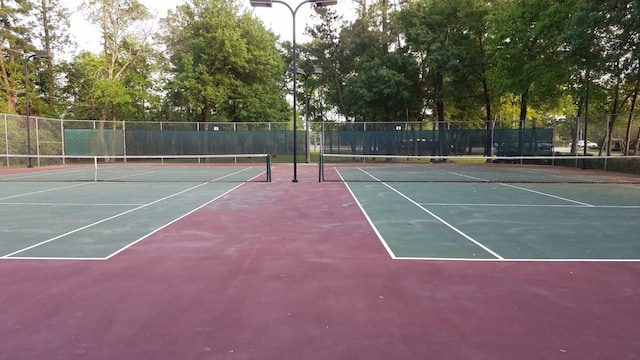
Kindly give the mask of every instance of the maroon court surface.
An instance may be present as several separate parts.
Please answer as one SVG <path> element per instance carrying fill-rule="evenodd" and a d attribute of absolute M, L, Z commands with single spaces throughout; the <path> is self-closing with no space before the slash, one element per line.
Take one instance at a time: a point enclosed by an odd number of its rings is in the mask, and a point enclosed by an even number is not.
<path fill-rule="evenodd" d="M 147 238 L 107 261 L 0 260 L 0 359 L 299 359 L 640 359 L 640 262 L 496 262 L 392 260 L 343 183 L 317 183 L 317 167 L 304 164 L 298 167 L 299 183 L 291 183 L 291 165 L 274 165 L 273 183 L 249 183 Z"/>

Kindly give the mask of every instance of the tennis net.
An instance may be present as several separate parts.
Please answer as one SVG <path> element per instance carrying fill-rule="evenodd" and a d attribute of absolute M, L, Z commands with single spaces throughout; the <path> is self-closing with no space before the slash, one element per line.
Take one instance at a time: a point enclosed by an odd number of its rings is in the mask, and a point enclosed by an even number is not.
<path fill-rule="evenodd" d="M 97 182 L 101 181 L 106 182 L 242 182 L 271 181 L 271 157 L 267 154 L 207 155 L 179 156 L 175 155 L 159 156 L 62 156 L 42 155 L 34 156 L 32 155 L 0 155 L 13 165 L 9 167 L 0 168 L 0 182 Z"/>
<path fill-rule="evenodd" d="M 319 162 L 319 181 L 376 182 L 455 182 L 540 183 L 640 183 L 640 157 L 632 156 L 533 156 L 511 157 L 459 156 L 405 156 L 371 155 L 323 154 Z"/>

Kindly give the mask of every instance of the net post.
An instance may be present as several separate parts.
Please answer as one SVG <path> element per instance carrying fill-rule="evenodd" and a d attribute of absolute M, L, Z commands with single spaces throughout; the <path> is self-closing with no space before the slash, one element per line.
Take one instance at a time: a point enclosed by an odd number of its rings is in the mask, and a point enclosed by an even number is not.
<path fill-rule="evenodd" d="M 267 174 L 267 182 L 271 182 L 272 181 L 271 166 L 271 155 L 269 154 L 266 155 Z"/>
<path fill-rule="evenodd" d="M 98 157 L 96 156 L 94 156 L 94 182 L 97 182 L 98 178 Z"/>
<path fill-rule="evenodd" d="M 323 174 L 323 152 L 321 151 L 319 155 L 318 165 L 319 170 L 318 171 L 318 182 L 322 182 L 324 177 Z"/>

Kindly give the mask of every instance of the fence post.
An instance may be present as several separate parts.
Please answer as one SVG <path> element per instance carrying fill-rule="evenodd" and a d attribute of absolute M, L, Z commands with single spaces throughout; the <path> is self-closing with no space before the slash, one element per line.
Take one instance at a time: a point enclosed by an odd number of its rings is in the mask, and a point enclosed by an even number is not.
<path fill-rule="evenodd" d="M 126 121 L 123 120 L 122 123 L 122 129 L 123 143 L 123 147 L 124 161 L 126 164 L 127 160 L 127 154 L 126 147 L 127 149 L 126 142 Z"/>
<path fill-rule="evenodd" d="M 9 156 L 9 146 L 8 129 L 7 116 L 5 113 L 3 117 L 4 118 L 4 122 L 5 142 L 5 153 L 7 154 L 6 161 L 7 167 L 11 166 L 10 165 Z"/>
<path fill-rule="evenodd" d="M 41 166 L 40 159 L 40 147 L 39 128 L 39 118 L 37 117 L 34 118 L 35 122 L 36 144 L 36 150 L 37 164 L 39 168 Z"/>
<path fill-rule="evenodd" d="M 66 155 L 64 129 L 64 120 L 62 117 L 60 120 L 61 141 L 61 146 L 62 164 L 65 165 L 66 165 Z"/>

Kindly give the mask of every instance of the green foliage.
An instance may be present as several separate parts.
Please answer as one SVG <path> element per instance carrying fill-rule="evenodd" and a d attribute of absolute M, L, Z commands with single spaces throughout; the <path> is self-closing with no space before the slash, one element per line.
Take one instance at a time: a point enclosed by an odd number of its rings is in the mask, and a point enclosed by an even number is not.
<path fill-rule="evenodd" d="M 173 77 L 168 81 L 167 88 L 171 102 L 178 107 L 194 109 L 202 115 L 199 120 L 207 121 L 213 118 L 217 121 L 282 121 L 290 118 L 280 85 L 283 71 L 285 67 L 275 45 L 275 37 L 270 33 L 254 18 L 246 14 L 241 13 L 239 4 L 233 1 L 211 0 L 209 1 L 197 1 L 179 6 L 176 10 L 166 21 L 167 32 L 165 36 Z"/>
<path fill-rule="evenodd" d="M 483 128 L 493 119 L 502 127 L 513 127 L 564 114 L 570 119 L 583 116 L 588 83 L 590 114 L 635 111 L 640 73 L 640 6 L 637 0 L 449 0 L 411 0 L 393 6 L 388 1 L 358 2 L 357 16 L 346 20 L 331 7 L 315 9 L 314 19 L 301 19 L 311 40 L 298 46 L 300 68 L 321 67 L 324 74 L 307 78 L 312 118 L 377 121 L 418 120 L 470 120 L 468 127 Z M 54 67 L 42 60 L 28 64 L 32 114 L 64 114 L 66 118 L 203 121 L 291 121 L 290 105 L 286 100 L 290 85 L 291 42 L 280 42 L 248 10 L 245 0 L 190 0 L 177 6 L 162 20 L 163 30 L 152 42 L 149 32 L 138 31 L 151 14 L 136 0 L 87 0 L 82 11 L 93 23 L 103 47 L 98 54 L 88 53 L 56 58 Z M 72 53 L 65 41 L 65 8 L 60 0 L 0 3 L 0 39 L 4 44 L 0 66 L 0 112 L 24 113 L 24 55 L 43 48 Z M 605 129 L 602 117 L 590 121 L 590 129 Z M 575 125 L 563 125 L 563 136 L 575 136 Z M 52 79 L 56 80 L 53 104 L 51 88 Z M 304 95 L 301 82 L 297 94 Z M 306 96 L 298 96 L 300 107 Z"/>
<path fill-rule="evenodd" d="M 411 83 L 417 73 L 417 66 L 413 63 L 405 61 L 406 57 L 391 53 L 383 57 L 375 57 L 363 62 L 356 76 L 347 77 L 345 84 L 345 99 L 357 113 L 363 114 L 366 121 L 389 121 L 403 117 L 408 105 L 412 102 Z"/>
<path fill-rule="evenodd" d="M 481 119 L 490 116 L 489 104 L 490 88 L 480 84 L 487 84 L 487 63 L 486 50 L 483 43 L 486 32 L 486 3 L 473 0 L 457 0 L 445 3 L 431 0 L 420 0 L 411 2 L 395 16 L 397 22 L 405 37 L 409 47 L 420 63 L 424 85 L 429 90 L 431 101 L 441 122 L 446 114 L 471 119 Z M 481 115 L 483 106 L 486 116 Z"/>
<path fill-rule="evenodd" d="M 513 94 L 520 96 L 526 107 L 521 109 L 521 119 L 526 119 L 526 111 L 529 105 L 540 106 L 556 100 L 560 94 L 562 82 L 567 76 L 561 63 L 562 59 L 558 55 L 558 51 L 563 48 L 561 36 L 571 15 L 572 1 L 565 1 L 561 4 L 552 0 L 536 0 L 532 1 L 501 1 L 490 14 L 491 24 L 489 38 L 495 51 L 492 58 L 496 73 L 494 77 L 500 95 Z"/>

